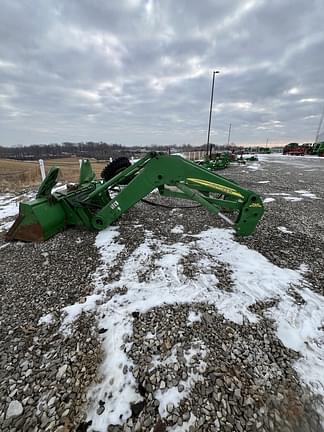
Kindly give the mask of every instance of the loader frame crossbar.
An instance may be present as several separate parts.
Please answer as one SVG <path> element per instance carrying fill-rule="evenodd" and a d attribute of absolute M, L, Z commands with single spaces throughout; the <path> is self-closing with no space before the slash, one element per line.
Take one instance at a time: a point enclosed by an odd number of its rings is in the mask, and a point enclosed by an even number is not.
<path fill-rule="evenodd" d="M 186 199 L 196 202 L 214 214 L 220 214 L 224 209 L 235 215 L 234 219 L 224 218 L 232 224 L 237 234 L 242 235 L 249 235 L 253 232 L 264 211 L 261 198 L 253 192 L 243 188 L 231 181 L 179 156 L 151 152 L 137 162 L 122 171 L 106 182 L 102 180 L 95 180 L 89 161 L 83 161 L 81 165 L 79 186 L 69 192 L 50 192 L 56 181 L 58 172 L 57 168 L 52 169 L 41 185 L 36 199 L 30 202 L 20 204 L 20 213 L 16 222 L 7 234 L 7 239 L 32 240 L 45 240 L 68 226 L 83 226 L 92 230 L 101 230 L 109 226 L 131 207 L 156 189 L 162 196 Z"/>

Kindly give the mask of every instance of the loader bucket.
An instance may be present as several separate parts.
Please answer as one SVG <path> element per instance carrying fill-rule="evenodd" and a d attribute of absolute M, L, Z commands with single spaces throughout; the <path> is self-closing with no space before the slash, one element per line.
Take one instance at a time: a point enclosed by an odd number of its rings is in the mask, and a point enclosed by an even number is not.
<path fill-rule="evenodd" d="M 65 214 L 62 206 L 60 202 L 52 202 L 46 198 L 36 198 L 35 200 L 25 203 L 20 203 L 19 208 L 19 214 L 16 220 L 6 235 L 6 240 L 39 241 L 46 240 L 65 228 Z"/>

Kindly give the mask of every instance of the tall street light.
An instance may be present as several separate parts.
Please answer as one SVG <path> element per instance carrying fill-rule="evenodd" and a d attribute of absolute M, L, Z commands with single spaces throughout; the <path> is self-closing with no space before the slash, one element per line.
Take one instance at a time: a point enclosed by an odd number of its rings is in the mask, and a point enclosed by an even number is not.
<path fill-rule="evenodd" d="M 217 70 L 213 72 L 212 84 L 211 93 L 210 107 L 209 116 L 208 133 L 207 138 L 207 142 L 206 155 L 208 158 L 210 147 L 210 136 L 211 120 L 212 114 L 213 100 L 214 88 L 215 74 L 217 74 L 221 72 Z"/>

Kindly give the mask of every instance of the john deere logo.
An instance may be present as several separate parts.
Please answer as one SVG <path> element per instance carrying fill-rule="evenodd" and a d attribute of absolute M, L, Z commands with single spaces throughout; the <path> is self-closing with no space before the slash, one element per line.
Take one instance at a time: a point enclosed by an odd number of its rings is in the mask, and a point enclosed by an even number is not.
<path fill-rule="evenodd" d="M 194 183 L 214 189 L 227 195 L 231 195 L 242 199 L 245 197 L 240 193 L 235 190 L 235 189 L 216 183 L 205 180 L 194 178 L 187 178 L 186 180 L 192 183 Z"/>

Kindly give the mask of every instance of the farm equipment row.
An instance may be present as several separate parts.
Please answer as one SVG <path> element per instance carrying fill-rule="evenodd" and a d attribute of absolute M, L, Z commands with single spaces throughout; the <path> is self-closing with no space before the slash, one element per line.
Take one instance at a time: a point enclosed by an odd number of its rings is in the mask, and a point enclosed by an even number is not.
<path fill-rule="evenodd" d="M 217 154 L 210 156 L 212 157 L 206 157 L 205 160 L 196 162 L 199 163 L 197 164 L 209 170 L 220 170 L 224 169 L 228 167 L 230 163 L 230 158 L 228 154 L 229 153 L 219 153 L 221 154 Z"/>
<path fill-rule="evenodd" d="M 286 155 L 302 156 L 307 155 L 313 155 L 321 157 L 324 157 L 324 142 L 317 142 L 313 144 L 300 144 L 292 142 L 286 145 L 283 150 L 283 154 Z"/>
<path fill-rule="evenodd" d="M 243 188 L 231 181 L 179 156 L 151 152 L 137 162 L 132 165 L 118 160 L 112 162 L 102 173 L 103 179 L 97 180 L 88 160 L 83 160 L 80 167 L 79 183 L 64 190 L 53 190 L 58 178 L 59 168 L 53 166 L 41 184 L 35 199 L 31 201 L 20 203 L 18 217 L 6 235 L 6 240 L 39 241 L 46 240 L 70 226 L 81 226 L 91 230 L 102 230 L 109 226 L 130 208 L 156 189 L 162 197 L 171 197 L 191 200 L 208 209 L 211 213 L 219 215 L 233 227 L 238 235 L 248 235 L 253 233 L 264 212 L 262 200 L 256 193 Z M 226 211 L 226 216 L 221 211 Z"/>
<path fill-rule="evenodd" d="M 235 153 L 224 152 L 222 153 L 216 153 L 210 156 L 205 158 L 205 160 L 200 161 L 196 162 L 201 166 L 209 170 L 215 171 L 224 169 L 229 167 L 230 163 L 246 164 L 246 162 L 251 162 L 258 161 L 258 159 L 255 155 L 244 157 L 242 153 L 239 157 L 239 155 Z"/>

